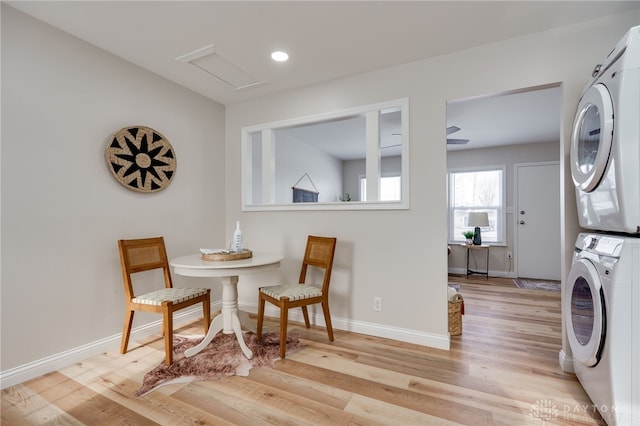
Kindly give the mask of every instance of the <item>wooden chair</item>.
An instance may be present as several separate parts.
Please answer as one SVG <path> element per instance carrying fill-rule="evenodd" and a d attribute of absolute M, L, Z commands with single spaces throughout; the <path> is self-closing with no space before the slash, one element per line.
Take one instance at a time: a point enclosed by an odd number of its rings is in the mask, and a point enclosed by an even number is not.
<path fill-rule="evenodd" d="M 327 330 L 330 342 L 334 340 L 329 309 L 329 287 L 335 250 L 336 238 L 313 236 L 308 236 L 307 243 L 298 284 L 282 285 L 263 287 L 259 288 L 259 299 L 257 329 L 257 338 L 261 341 L 265 306 L 267 301 L 280 308 L 280 357 L 285 358 L 288 315 L 288 309 L 301 306 L 306 327 L 310 327 L 307 305 L 321 303 L 324 315 Z M 324 269 L 323 283 L 321 288 L 305 284 L 308 265 Z"/>
<path fill-rule="evenodd" d="M 120 240 L 118 241 L 126 301 L 126 308 L 121 348 L 121 353 L 126 354 L 135 311 L 154 312 L 163 314 L 163 333 L 165 341 L 166 364 L 170 365 L 173 360 L 173 313 L 186 307 L 200 303 L 203 305 L 204 327 L 205 335 L 208 330 L 210 322 L 210 288 L 174 288 L 171 276 L 163 237 L 142 239 Z M 134 293 L 131 275 L 137 273 L 156 269 L 162 269 L 164 277 L 164 288 L 140 295 Z"/>

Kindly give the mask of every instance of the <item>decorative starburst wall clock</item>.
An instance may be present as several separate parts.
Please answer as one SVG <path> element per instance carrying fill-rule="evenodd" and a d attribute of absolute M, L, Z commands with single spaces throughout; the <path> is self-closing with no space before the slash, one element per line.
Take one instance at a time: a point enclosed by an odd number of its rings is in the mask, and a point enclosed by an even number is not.
<path fill-rule="evenodd" d="M 175 174 L 177 163 L 174 149 L 167 139 L 159 132 L 146 126 L 134 126 L 124 128 L 115 133 L 108 141 L 106 151 L 107 162 L 115 178 L 124 186 L 132 190 L 146 193 L 160 191 L 168 186 Z"/>

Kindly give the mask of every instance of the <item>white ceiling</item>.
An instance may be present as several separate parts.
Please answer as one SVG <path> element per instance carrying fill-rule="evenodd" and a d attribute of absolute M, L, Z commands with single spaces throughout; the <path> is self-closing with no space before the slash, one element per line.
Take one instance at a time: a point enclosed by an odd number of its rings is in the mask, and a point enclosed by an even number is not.
<path fill-rule="evenodd" d="M 447 105 L 447 127 L 456 126 L 461 129 L 447 137 L 453 138 L 468 139 L 467 145 L 446 145 L 449 151 L 531 143 L 559 142 L 561 127 L 561 100 L 562 92 L 559 86 L 551 87 L 545 86 L 507 93 L 449 101 Z M 585 72 L 585 81 L 589 73 Z"/>
<path fill-rule="evenodd" d="M 269 94 L 465 49 L 480 45 L 581 22 L 640 8 L 638 1 L 375 1 L 96 1 L 5 1 L 9 5 L 142 67 L 223 104 L 234 103 Z M 240 76 L 252 78 L 259 83 L 250 88 L 236 89 L 198 68 L 176 58 L 214 44 L 215 59 L 223 59 L 228 69 Z M 499 102 L 491 98 L 480 98 L 473 102 L 491 101 L 500 125 L 496 126 L 489 117 L 470 119 L 462 106 L 457 114 L 452 103 L 448 120 L 463 129 L 454 136 L 478 142 L 486 139 L 479 132 L 484 128 L 498 128 L 506 138 L 506 124 L 515 121 L 505 116 L 518 108 L 509 107 L 498 113 Z M 291 59 L 285 63 L 274 63 L 269 56 L 274 49 L 287 50 Z M 531 132 L 540 127 L 538 118 Z"/>

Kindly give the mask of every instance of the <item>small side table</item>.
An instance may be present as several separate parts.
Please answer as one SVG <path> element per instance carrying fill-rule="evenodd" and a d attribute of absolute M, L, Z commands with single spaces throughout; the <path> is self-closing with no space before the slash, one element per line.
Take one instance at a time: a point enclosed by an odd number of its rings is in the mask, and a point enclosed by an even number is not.
<path fill-rule="evenodd" d="M 462 244 L 463 247 L 466 247 L 467 251 L 467 256 L 466 260 L 467 264 L 467 271 L 466 276 L 473 274 L 485 275 L 488 280 L 489 274 L 489 253 L 490 245 L 472 245 Z M 486 250 L 486 271 L 479 271 L 471 270 L 469 264 L 470 252 L 473 250 Z"/>

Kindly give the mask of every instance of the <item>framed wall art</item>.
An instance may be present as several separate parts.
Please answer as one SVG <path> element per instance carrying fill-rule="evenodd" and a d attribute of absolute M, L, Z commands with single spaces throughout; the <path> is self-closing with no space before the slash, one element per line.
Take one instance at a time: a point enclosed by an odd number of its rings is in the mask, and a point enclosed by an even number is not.
<path fill-rule="evenodd" d="M 128 189 L 139 192 L 148 193 L 160 191 L 166 188 L 171 182 L 175 175 L 177 164 L 175 150 L 167 139 L 158 131 L 146 126 L 134 126 L 123 128 L 112 135 L 107 143 L 106 156 L 108 165 L 115 179 Z"/>

